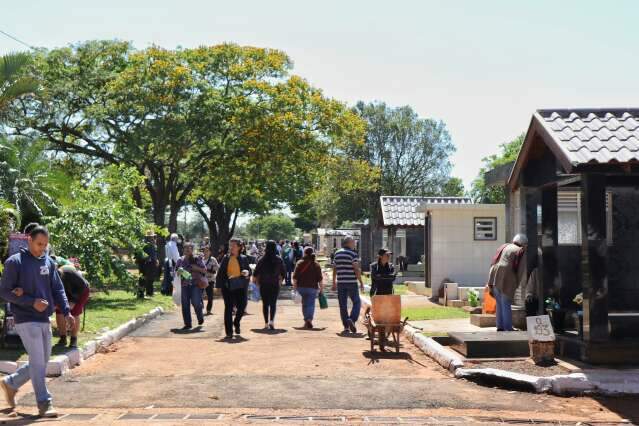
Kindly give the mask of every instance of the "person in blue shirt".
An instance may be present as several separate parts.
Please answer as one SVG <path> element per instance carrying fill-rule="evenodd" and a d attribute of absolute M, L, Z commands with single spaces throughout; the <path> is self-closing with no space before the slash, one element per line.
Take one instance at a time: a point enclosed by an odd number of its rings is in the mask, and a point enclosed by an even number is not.
<path fill-rule="evenodd" d="M 10 407 L 15 408 L 15 397 L 18 391 L 27 381 L 31 380 L 35 394 L 39 415 L 43 417 L 56 417 L 57 413 L 53 407 L 51 395 L 48 390 L 45 382 L 47 364 L 51 353 L 51 331 L 50 318 L 54 311 L 54 307 L 58 306 L 65 319 L 69 328 L 73 329 L 74 322 L 64 288 L 55 264 L 46 253 L 50 235 L 45 227 L 35 226 L 30 231 L 28 239 L 28 249 L 22 249 L 7 260 L 0 285 L 0 296 L 11 304 L 15 320 L 15 327 L 29 356 L 28 363 L 18 368 L 16 372 L 0 380 L 0 386 Z"/>

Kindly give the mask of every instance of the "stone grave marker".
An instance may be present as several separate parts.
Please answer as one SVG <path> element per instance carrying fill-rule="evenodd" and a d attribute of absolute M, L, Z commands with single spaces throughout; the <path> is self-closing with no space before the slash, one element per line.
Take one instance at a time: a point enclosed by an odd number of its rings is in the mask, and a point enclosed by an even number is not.
<path fill-rule="evenodd" d="M 539 316 L 532 316 L 526 318 L 530 352 L 531 357 L 536 364 L 548 364 L 554 362 L 554 352 L 555 336 L 550 319 L 548 315 L 543 315 Z"/>

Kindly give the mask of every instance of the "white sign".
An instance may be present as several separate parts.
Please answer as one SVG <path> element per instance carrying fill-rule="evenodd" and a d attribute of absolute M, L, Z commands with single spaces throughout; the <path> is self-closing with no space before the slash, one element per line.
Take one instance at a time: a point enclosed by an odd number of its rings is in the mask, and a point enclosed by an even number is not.
<path fill-rule="evenodd" d="M 527 332 L 529 341 L 535 341 L 546 342 L 555 341 L 555 336 L 550 319 L 548 315 L 544 315 L 540 316 L 532 316 L 526 318 L 527 324 Z"/>

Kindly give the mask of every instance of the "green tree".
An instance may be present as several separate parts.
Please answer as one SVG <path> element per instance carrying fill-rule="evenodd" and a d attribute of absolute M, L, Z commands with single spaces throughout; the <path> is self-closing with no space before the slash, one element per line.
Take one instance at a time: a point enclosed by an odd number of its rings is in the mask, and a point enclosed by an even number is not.
<path fill-rule="evenodd" d="M 455 196 L 459 197 L 463 197 L 465 194 L 465 190 L 463 182 L 460 178 L 455 177 L 451 177 L 444 185 L 441 190 L 441 196 L 451 197 Z"/>
<path fill-rule="evenodd" d="M 153 218 L 158 227 L 166 224 L 166 211 L 169 211 L 169 228 L 175 230 L 178 213 L 195 184 L 195 180 L 188 176 L 190 157 L 205 139 L 194 130 L 203 130 L 191 125 L 193 100 L 198 96 L 188 69 L 184 66 L 181 52 L 169 51 L 155 47 L 136 52 L 128 42 L 108 41 L 90 41 L 70 47 L 36 53 L 28 72 L 43 89 L 34 96 L 26 96 L 14 102 L 7 115 L 9 124 L 16 134 L 32 134 L 45 138 L 52 149 L 77 159 L 82 158 L 89 164 L 100 167 L 123 164 L 134 168 L 144 179 L 141 185 L 150 196 Z M 138 187 L 133 187 L 135 198 L 141 208 L 143 198 Z"/>
<path fill-rule="evenodd" d="M 52 160 L 45 154 L 46 143 L 40 140 L 34 141 L 27 138 L 15 138 L 11 139 L 0 139 L 0 197 L 13 204 L 25 222 L 40 221 L 45 214 L 51 214 L 57 210 L 56 195 L 62 192 L 67 179 L 62 170 L 54 167 Z"/>
<path fill-rule="evenodd" d="M 483 165 L 479 172 L 477 178 L 473 181 L 470 193 L 473 200 L 478 203 L 499 204 L 505 202 L 505 195 L 502 187 L 491 187 L 486 185 L 485 178 L 485 173 L 494 168 L 515 161 L 524 142 L 525 132 L 509 142 L 499 145 L 500 152 L 484 158 L 482 160 Z"/>
<path fill-rule="evenodd" d="M 208 223 L 212 245 L 224 242 L 234 233 L 237 218 L 240 213 L 263 214 L 282 204 L 304 199 L 313 191 L 320 169 L 337 155 L 339 150 L 362 143 L 364 123 L 342 103 L 324 97 L 320 91 L 298 76 L 290 75 L 291 61 L 284 53 L 276 50 L 226 45 L 206 47 L 186 52 L 189 66 L 202 89 L 202 116 L 212 121 L 206 126 L 217 131 L 209 142 L 205 154 L 216 160 L 209 163 L 207 171 L 203 173 L 201 185 L 194 191 L 194 204 Z"/>
<path fill-rule="evenodd" d="M 250 221 L 247 225 L 246 229 L 249 236 L 255 236 L 259 238 L 271 240 L 293 239 L 297 233 L 293 220 L 289 217 L 283 214 L 272 214 L 274 215 L 260 216 Z"/>
<path fill-rule="evenodd" d="M 20 215 L 12 204 L 7 201 L 0 198 L 0 265 L 7 255 L 8 245 L 8 240 L 10 233 L 16 231 L 20 225 Z M 1 264 L 0 266 L 0 272 L 2 271 Z"/>
<path fill-rule="evenodd" d="M 384 195 L 413 195 L 418 196 L 439 195 L 450 178 L 451 165 L 449 159 L 455 149 L 444 123 L 436 120 L 420 118 L 410 106 L 394 108 L 378 102 L 370 103 L 358 102 L 353 111 L 359 115 L 367 124 L 365 143 L 348 152 L 347 155 L 363 162 L 376 171 L 375 175 L 369 175 L 369 180 L 363 189 L 344 190 L 338 192 L 339 196 L 325 197 L 318 208 L 325 224 L 336 224 L 346 220 L 360 221 L 368 218 L 374 223 L 378 220 L 379 196 Z M 348 172 L 344 170 L 337 175 L 345 176 Z"/>
<path fill-rule="evenodd" d="M 15 100 L 27 94 L 37 91 L 37 82 L 31 77 L 24 76 L 22 72 L 25 67 L 29 64 L 31 57 L 28 53 L 12 53 L 0 57 L 0 119 L 4 110 Z"/>
<path fill-rule="evenodd" d="M 105 170 L 102 175 L 86 188 L 78 187 L 72 189 L 73 197 L 75 201 L 73 205 L 63 207 L 58 217 L 50 218 L 48 225 L 51 233 L 51 242 L 56 254 L 66 257 L 77 257 L 91 285 L 100 288 L 112 286 L 122 286 L 133 288 L 136 284 L 134 276 L 127 271 L 125 264 L 117 253 L 126 253 L 132 258 L 142 250 L 145 231 L 154 228 L 153 224 L 147 223 L 145 212 L 136 206 L 131 196 L 131 188 L 144 179 L 132 168 L 118 167 L 114 166 Z"/>

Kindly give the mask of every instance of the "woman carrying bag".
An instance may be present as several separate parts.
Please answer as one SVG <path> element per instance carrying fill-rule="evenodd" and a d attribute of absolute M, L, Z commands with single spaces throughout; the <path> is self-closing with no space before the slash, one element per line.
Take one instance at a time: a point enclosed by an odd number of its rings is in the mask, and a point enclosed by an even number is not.
<path fill-rule="evenodd" d="M 228 254 L 224 256 L 221 262 L 217 276 L 217 286 L 222 288 L 222 293 L 225 306 L 224 313 L 224 321 L 226 336 L 227 340 L 233 338 L 233 330 L 237 336 L 241 334 L 240 325 L 243 316 L 247 305 L 248 288 L 251 272 L 248 257 L 241 253 L 241 241 L 238 239 L 231 239 Z M 235 317 L 233 317 L 233 310 L 235 307 Z"/>
<path fill-rule="evenodd" d="M 263 313 L 265 324 L 265 329 L 275 330 L 274 319 L 276 311 L 276 306 L 280 288 L 281 285 L 286 276 L 286 269 L 282 260 L 278 254 L 275 241 L 268 241 L 266 245 L 265 254 L 257 263 L 253 277 L 258 286 L 263 303 Z"/>
<path fill-rule="evenodd" d="M 316 262 L 312 247 L 307 247 L 304 251 L 304 256 L 297 264 L 293 276 L 293 283 L 294 289 L 302 296 L 302 310 L 304 318 L 304 329 L 310 329 L 314 328 L 312 322 L 314 317 L 315 301 L 319 293 L 323 291 L 323 276 L 320 265 Z"/>

